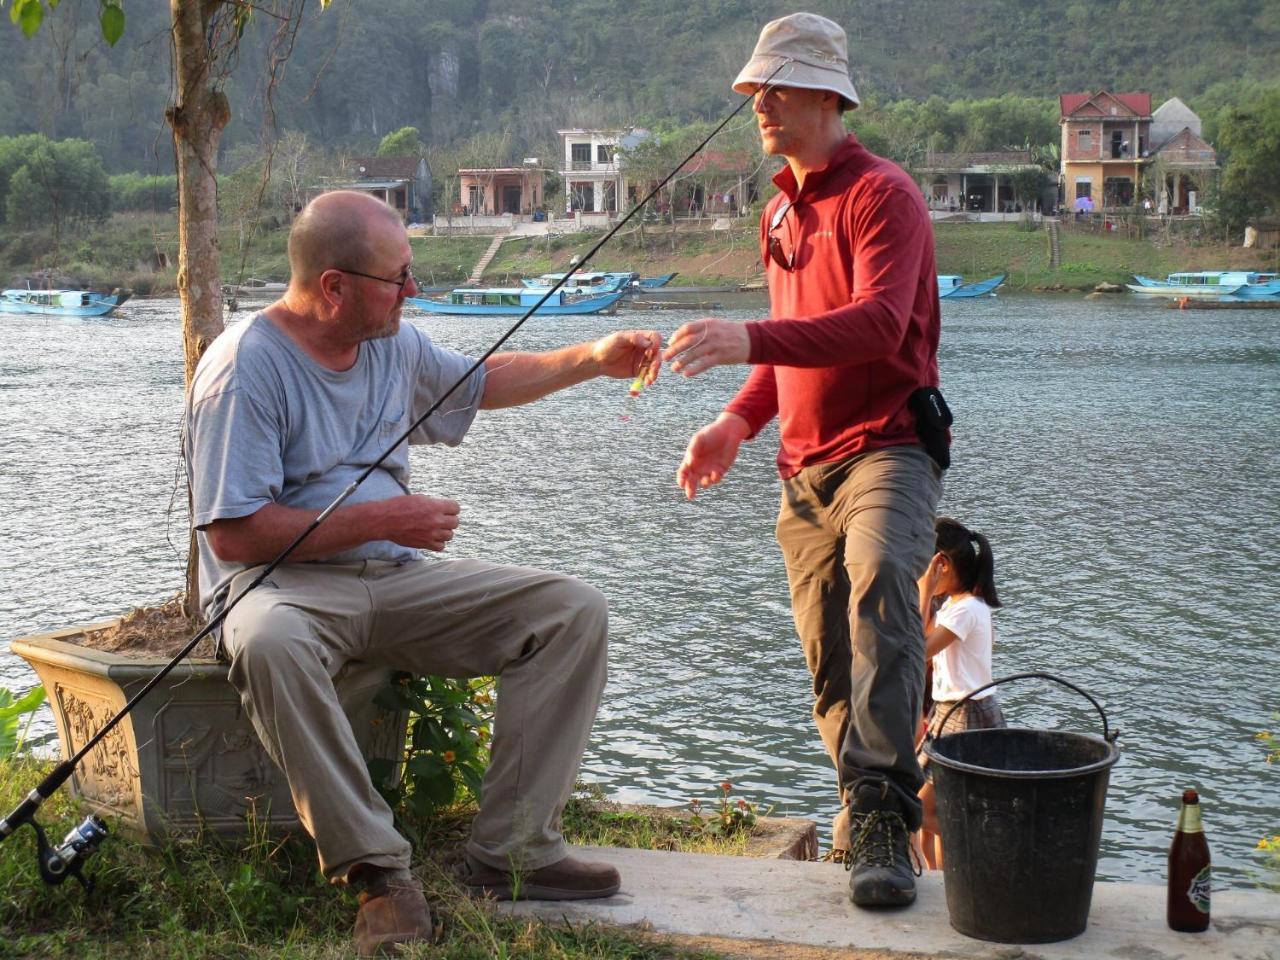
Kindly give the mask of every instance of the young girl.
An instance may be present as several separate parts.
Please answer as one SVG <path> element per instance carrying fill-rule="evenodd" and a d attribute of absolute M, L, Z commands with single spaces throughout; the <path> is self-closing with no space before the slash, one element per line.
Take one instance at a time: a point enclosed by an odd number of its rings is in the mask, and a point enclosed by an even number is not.
<path fill-rule="evenodd" d="M 933 704 L 928 721 L 928 733 L 933 737 L 964 730 L 1004 727 L 1005 723 L 994 689 L 985 691 L 953 711 L 954 703 L 992 680 L 991 664 L 994 639 L 992 610 L 1001 606 L 994 585 L 993 559 L 987 538 L 944 516 L 935 522 L 935 553 L 924 575 L 918 580 L 921 615 L 924 623 L 926 663 L 931 663 Z M 926 863 L 932 869 L 941 868 L 942 860 L 933 783 L 928 781 L 919 793 L 923 806 L 921 845 Z M 927 760 L 921 752 L 921 763 L 927 768 Z"/>

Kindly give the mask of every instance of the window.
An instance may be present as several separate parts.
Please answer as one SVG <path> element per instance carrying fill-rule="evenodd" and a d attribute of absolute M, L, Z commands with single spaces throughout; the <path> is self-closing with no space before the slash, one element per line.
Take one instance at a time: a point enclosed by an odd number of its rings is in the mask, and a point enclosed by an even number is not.
<path fill-rule="evenodd" d="M 601 144 L 597 146 L 597 161 L 601 163 L 610 163 L 613 161 L 615 148 L 613 145 Z"/>
<path fill-rule="evenodd" d="M 590 182 L 570 182 L 570 201 L 572 205 L 571 209 L 575 211 L 594 212 L 594 184 Z"/>
<path fill-rule="evenodd" d="M 1104 201 L 1106 206 L 1127 206 L 1132 205 L 1134 196 L 1134 182 L 1128 177 L 1107 177 L 1104 183 Z"/>
<path fill-rule="evenodd" d="M 591 145 L 588 143 L 574 143 L 570 145 L 571 153 L 571 160 L 574 162 L 585 162 L 589 163 L 591 159 Z"/>
<path fill-rule="evenodd" d="M 1076 181 L 1075 186 L 1075 197 L 1078 199 L 1084 197 L 1092 197 L 1092 179 L 1085 178 Z"/>
<path fill-rule="evenodd" d="M 1092 149 L 1092 130 L 1088 128 L 1078 130 L 1078 148 L 1082 151 L 1088 151 Z"/>

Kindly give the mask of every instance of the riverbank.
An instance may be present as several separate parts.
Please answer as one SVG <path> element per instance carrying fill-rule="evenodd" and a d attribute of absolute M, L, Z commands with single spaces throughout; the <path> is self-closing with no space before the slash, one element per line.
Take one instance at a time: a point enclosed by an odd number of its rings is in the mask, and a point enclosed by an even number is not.
<path fill-rule="evenodd" d="M 1278 254 L 1199 240 L 1127 237 L 1119 233 L 1093 234 L 1061 231 L 1061 265 L 1050 267 L 1048 232 L 1010 223 L 935 223 L 938 272 L 976 279 L 1007 273 L 1006 289 L 1021 291 L 1091 291 L 1098 283 L 1125 283 L 1136 273 L 1154 276 L 1195 269 L 1277 269 Z M 0 276 L 7 285 L 46 269 L 76 282 L 105 287 L 129 287 L 139 296 L 171 296 L 176 289 L 176 225 L 171 217 L 122 213 L 99 225 L 87 225 L 55 249 L 52 237 L 37 233 L 13 233 L 0 242 Z M 675 233 L 665 226 L 627 227 L 590 263 L 593 269 L 635 270 L 648 276 L 676 271 L 683 286 L 735 286 L 761 278 L 756 221 L 746 217 L 721 230 L 711 230 L 711 222 L 682 224 Z M 520 278 L 569 268 L 572 257 L 584 255 L 600 238 L 599 232 L 512 238 L 504 242 L 482 277 L 490 285 L 518 284 Z M 288 275 L 285 226 L 246 239 L 232 226 L 222 230 L 223 279 L 230 284 L 251 277 L 283 281 Z M 463 283 L 488 246 L 492 237 L 412 237 L 415 272 L 424 286 L 439 287 Z"/>
<path fill-rule="evenodd" d="M 39 878 L 33 831 L 21 828 L 0 846 L 0 957 L 28 960 L 116 960 L 120 957 L 291 960 L 349 957 L 356 900 L 350 892 L 329 885 L 318 871 L 312 846 L 307 838 L 277 839 L 258 834 L 235 844 L 212 837 L 178 839 L 156 850 L 120 834 L 113 831 L 83 868 L 96 884 L 90 900 L 74 881 L 51 890 Z M 489 902 L 472 899 L 463 887 L 463 846 L 476 808 L 462 803 L 426 821 L 400 824 L 416 850 L 414 869 L 430 901 L 436 930 L 436 944 L 414 955 L 457 960 L 496 956 L 534 960 L 717 960 L 717 953 L 674 946 L 668 938 L 596 923 L 559 926 L 505 914 Z M 564 813 L 565 836 L 571 842 L 739 856 L 771 855 L 768 840 L 781 834 L 776 828 L 759 833 L 766 849 L 753 853 L 756 830 L 726 837 L 701 828 L 690 818 L 617 809 L 580 793 L 571 800 Z M 50 762 L 0 758 L 0 810 L 12 810 L 28 789 L 50 771 Z M 55 841 L 84 816 L 65 789 L 54 793 L 38 817 Z"/>

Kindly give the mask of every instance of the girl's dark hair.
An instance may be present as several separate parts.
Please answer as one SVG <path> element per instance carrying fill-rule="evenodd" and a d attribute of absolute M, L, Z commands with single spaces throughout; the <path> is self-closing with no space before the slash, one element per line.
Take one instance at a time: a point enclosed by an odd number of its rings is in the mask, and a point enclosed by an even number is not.
<path fill-rule="evenodd" d="M 1001 607 L 994 585 L 994 564 L 990 546 L 985 536 L 970 530 L 956 520 L 946 517 L 939 517 L 935 522 L 935 551 L 945 554 L 954 567 L 962 588 L 982 598 L 990 608 Z"/>

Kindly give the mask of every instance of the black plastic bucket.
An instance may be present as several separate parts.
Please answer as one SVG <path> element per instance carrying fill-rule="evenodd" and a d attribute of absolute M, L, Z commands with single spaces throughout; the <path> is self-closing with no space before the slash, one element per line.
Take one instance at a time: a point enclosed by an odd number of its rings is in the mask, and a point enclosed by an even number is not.
<path fill-rule="evenodd" d="M 1049 679 L 1087 697 L 1102 718 L 1103 736 L 1017 728 L 971 730 L 940 736 L 923 744 L 933 776 L 942 844 L 945 891 L 951 927 L 968 936 L 1003 943 L 1038 943 L 1060 941 L 1079 935 L 1087 926 L 1110 770 L 1120 755 L 1100 704 L 1083 690 L 1047 673 L 1025 673 L 998 679 L 972 693 L 1014 680 L 1028 678 Z"/>

